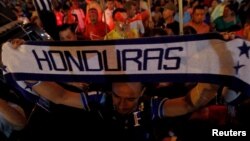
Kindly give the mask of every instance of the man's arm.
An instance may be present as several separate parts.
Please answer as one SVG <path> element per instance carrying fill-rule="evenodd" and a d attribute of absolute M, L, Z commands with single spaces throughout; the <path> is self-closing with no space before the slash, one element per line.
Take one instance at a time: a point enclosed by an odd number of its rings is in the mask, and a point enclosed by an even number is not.
<path fill-rule="evenodd" d="M 184 97 L 176 98 L 167 100 L 163 105 L 163 115 L 167 117 L 171 117 L 183 115 L 193 111 L 207 104 L 216 96 L 218 88 L 218 86 L 216 85 L 204 83 L 199 83 Z"/>
<path fill-rule="evenodd" d="M 61 104 L 73 107 L 82 109 L 83 108 L 84 108 L 81 100 L 81 96 L 80 93 L 77 93 L 70 91 L 67 90 L 62 87 L 54 82 L 50 82 L 44 81 L 46 82 L 42 82 L 37 85 L 33 86 L 32 89 L 40 95 L 47 99 L 56 104 Z"/>
<path fill-rule="evenodd" d="M 32 89 L 33 90 L 38 94 L 54 103 L 59 104 L 61 104 L 77 108 L 87 108 L 82 106 L 81 95 L 78 93 L 72 92 L 65 89 L 57 84 L 53 82 L 42 82 L 33 86 Z M 16 49 L 21 46 L 20 45 L 24 44 L 25 41 L 21 39 L 14 39 L 9 42 L 12 44 L 12 48 Z M 28 84 L 34 84 L 37 82 L 35 81 L 25 81 L 27 85 Z"/>
<path fill-rule="evenodd" d="M 0 99 L 0 116 L 1 116 L 10 123 L 14 130 L 20 130 L 24 128 L 26 124 L 27 120 L 26 122 L 26 116 L 25 118 L 24 112 L 21 108 L 16 105 L 15 106 L 11 106 L 8 102 L 2 99 Z"/>

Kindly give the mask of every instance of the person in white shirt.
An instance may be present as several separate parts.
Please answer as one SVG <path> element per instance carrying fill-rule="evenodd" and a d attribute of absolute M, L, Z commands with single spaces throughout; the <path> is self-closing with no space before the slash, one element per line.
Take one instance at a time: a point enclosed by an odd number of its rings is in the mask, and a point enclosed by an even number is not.
<path fill-rule="evenodd" d="M 112 30 L 114 27 L 114 22 L 112 16 L 113 12 L 115 8 L 114 5 L 114 1 L 112 0 L 108 0 L 106 4 L 107 5 L 106 9 L 105 9 L 102 17 L 102 21 L 108 25 L 110 30 Z"/>
<path fill-rule="evenodd" d="M 139 16 L 136 15 L 137 10 L 136 12 L 136 5 L 133 1 L 129 1 L 125 3 L 124 8 L 127 12 L 128 18 L 129 18 L 128 22 L 130 23 L 130 28 L 132 29 L 136 29 L 138 31 L 139 35 L 143 35 L 145 33 L 145 29 L 143 24 L 142 19 L 139 14 Z"/>

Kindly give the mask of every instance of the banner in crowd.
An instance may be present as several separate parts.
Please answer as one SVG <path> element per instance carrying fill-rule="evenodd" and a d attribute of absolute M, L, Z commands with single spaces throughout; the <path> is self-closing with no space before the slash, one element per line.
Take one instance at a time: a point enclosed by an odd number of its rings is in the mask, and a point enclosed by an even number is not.
<path fill-rule="evenodd" d="M 250 65 L 249 56 L 250 42 L 238 38 L 228 41 L 223 40 L 219 34 L 205 34 L 203 35 L 193 35 L 165 37 L 159 37 L 136 39 L 98 41 L 51 42 L 28 42 L 16 49 L 12 48 L 10 43 L 4 43 L 2 50 L 2 59 L 6 73 L 13 75 L 16 80 L 26 80 L 67 81 L 106 82 L 115 81 L 131 81 L 154 82 L 164 81 L 183 82 L 207 82 L 216 83 L 229 86 L 238 89 L 243 89 L 248 91 L 250 87 Z"/>

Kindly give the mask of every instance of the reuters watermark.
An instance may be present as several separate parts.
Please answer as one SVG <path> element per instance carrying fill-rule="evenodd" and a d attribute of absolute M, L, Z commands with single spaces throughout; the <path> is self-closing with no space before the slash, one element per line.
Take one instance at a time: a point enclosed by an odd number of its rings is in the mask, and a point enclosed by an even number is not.
<path fill-rule="evenodd" d="M 220 136 L 224 137 L 222 136 L 227 137 L 225 136 L 232 137 L 230 136 L 242 137 L 247 136 L 247 132 L 245 131 L 235 131 L 231 129 L 230 130 L 226 130 L 212 129 L 212 136 L 215 137 Z"/>

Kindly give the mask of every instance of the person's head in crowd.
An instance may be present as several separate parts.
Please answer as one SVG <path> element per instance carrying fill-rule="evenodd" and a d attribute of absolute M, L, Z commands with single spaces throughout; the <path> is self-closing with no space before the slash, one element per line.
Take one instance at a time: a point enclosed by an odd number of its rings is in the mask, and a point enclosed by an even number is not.
<path fill-rule="evenodd" d="M 127 1 L 124 6 L 124 8 L 127 12 L 129 18 L 133 18 L 135 16 L 136 12 L 136 5 L 134 1 Z"/>
<path fill-rule="evenodd" d="M 115 26 L 121 28 L 123 28 L 126 23 L 127 25 L 128 16 L 126 10 L 122 8 L 118 8 L 113 11 L 113 15 L 112 16 L 115 23 Z"/>
<path fill-rule="evenodd" d="M 187 11 L 189 7 L 188 4 L 188 2 L 187 1 L 183 1 L 182 3 L 183 7 L 183 12 Z"/>
<path fill-rule="evenodd" d="M 120 83 L 116 82 L 118 83 L 112 83 L 112 95 L 113 105 L 115 109 L 119 114 L 124 115 L 128 114 L 132 112 L 137 108 L 140 97 L 143 95 L 145 89 L 141 82 L 125 83 Z"/>
<path fill-rule="evenodd" d="M 223 17 L 234 16 L 235 15 L 234 6 L 230 4 L 229 4 L 225 6 L 224 9 L 223 13 Z"/>
<path fill-rule="evenodd" d="M 59 32 L 59 36 L 61 41 L 73 41 L 77 40 L 77 37 L 75 33 L 75 25 L 68 24 L 64 24 L 58 28 Z"/>
<path fill-rule="evenodd" d="M 78 1 L 71 1 L 70 5 L 71 5 L 72 8 L 77 9 L 79 8 L 79 4 Z"/>
<path fill-rule="evenodd" d="M 185 36 L 186 35 L 197 34 L 197 31 L 191 26 L 186 26 L 183 28 L 183 32 Z"/>
<path fill-rule="evenodd" d="M 157 5 L 154 7 L 154 11 L 157 12 L 162 12 L 161 9 L 161 7 Z"/>
<path fill-rule="evenodd" d="M 20 4 L 16 4 L 13 9 L 13 10 L 17 17 L 21 16 L 25 16 L 24 15 L 22 8 Z"/>
<path fill-rule="evenodd" d="M 168 3 L 164 8 L 163 13 L 163 17 L 165 20 L 169 18 L 173 17 L 176 11 L 176 6 L 174 4 L 170 3 Z"/>
<path fill-rule="evenodd" d="M 98 13 L 97 9 L 93 8 L 91 8 L 88 10 L 88 14 L 90 21 L 90 23 L 94 25 L 98 22 Z"/>
<path fill-rule="evenodd" d="M 192 0 L 190 4 L 192 8 L 196 7 L 196 6 L 200 5 L 200 4 L 199 0 L 193 0 L 193 2 Z"/>
<path fill-rule="evenodd" d="M 159 6 L 163 6 L 166 5 L 166 1 L 164 0 L 160 0 L 159 4 L 161 5 Z"/>
<path fill-rule="evenodd" d="M 204 22 L 205 16 L 205 11 L 204 6 L 199 5 L 195 7 L 194 7 L 192 15 L 192 22 L 196 24 L 200 24 Z"/>
<path fill-rule="evenodd" d="M 114 0 L 115 9 L 116 8 L 123 8 L 122 1 L 123 0 Z"/>
<path fill-rule="evenodd" d="M 70 8 L 67 4 L 63 4 L 62 8 L 62 12 L 66 15 L 67 15 L 67 13 L 70 9 Z"/>
<path fill-rule="evenodd" d="M 34 6 L 32 1 L 27 1 L 26 5 L 27 3 L 27 9 L 30 11 L 35 11 L 35 6 Z"/>
<path fill-rule="evenodd" d="M 117 8 L 113 11 L 112 15 L 112 19 L 113 17 L 114 21 L 118 21 L 123 22 L 126 20 L 127 20 L 128 16 L 125 9 L 123 8 Z"/>
<path fill-rule="evenodd" d="M 107 9 L 112 10 L 114 10 L 115 5 L 114 4 L 114 0 L 107 0 L 107 1 L 106 5 Z"/>
<path fill-rule="evenodd" d="M 215 8 L 220 2 L 219 0 L 212 0 L 211 5 L 211 7 Z"/>
<path fill-rule="evenodd" d="M 60 2 L 56 0 L 52 0 L 51 3 L 52 6 L 54 6 L 52 7 L 57 9 L 63 6 L 61 4 L 63 3 L 60 3 Z M 32 3 L 32 2 L 31 1 L 31 3 Z"/>

